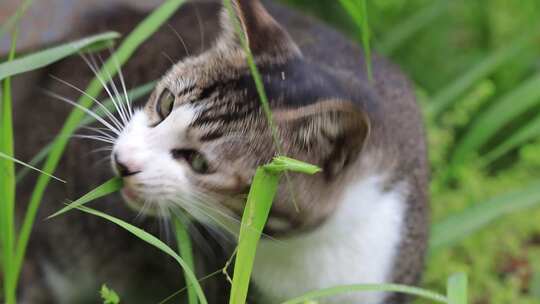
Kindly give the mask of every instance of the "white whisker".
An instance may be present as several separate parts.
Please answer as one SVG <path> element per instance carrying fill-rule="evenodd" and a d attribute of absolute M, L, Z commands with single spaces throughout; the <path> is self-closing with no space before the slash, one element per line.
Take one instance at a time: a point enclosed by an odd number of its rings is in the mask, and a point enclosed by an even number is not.
<path fill-rule="evenodd" d="M 90 115 L 103 125 L 113 131 L 116 135 L 120 135 L 120 131 L 114 127 L 98 115 L 91 110 L 82 106 L 75 102 L 69 99 L 47 90 L 44 90 L 45 93 L 52 97 L 65 102 L 73 106 L 74 106 Z"/>
<path fill-rule="evenodd" d="M 231 221 L 236 223 L 239 227 L 241 224 L 241 220 L 228 213 L 225 208 L 221 208 L 219 204 L 215 204 L 211 205 L 208 204 L 209 199 L 199 199 L 199 203 L 198 207 L 206 208 L 212 211 L 213 212 L 215 212 Z M 265 233 L 261 231 L 256 231 L 261 233 L 261 235 L 271 240 L 278 242 L 280 242 L 280 241 Z M 206 196 L 206 194 L 199 192 L 193 192 L 195 193 L 191 193 L 191 195 L 200 196 Z"/>
<path fill-rule="evenodd" d="M 93 154 L 103 152 L 111 152 L 113 149 L 112 144 L 111 146 L 107 146 L 99 148 L 94 149 L 89 152 L 91 154 Z"/>
<path fill-rule="evenodd" d="M 201 38 L 200 52 L 203 52 L 205 47 L 205 42 L 204 25 L 201 18 L 199 10 L 197 5 L 194 5 L 195 14 L 199 28 L 200 40 Z"/>
<path fill-rule="evenodd" d="M 166 52 L 162 51 L 161 54 L 167 59 L 168 59 L 172 66 L 173 65 L 175 64 L 173 60 Z"/>
<path fill-rule="evenodd" d="M 120 80 L 123 90 L 126 104 L 128 112 L 128 118 L 131 119 L 133 112 L 131 105 L 131 101 L 129 99 L 127 92 L 126 85 L 123 74 L 121 66 L 118 61 L 114 53 L 110 47 L 109 49 L 110 53 L 117 68 Z"/>
<path fill-rule="evenodd" d="M 101 76 L 96 67 L 97 63 L 95 61 L 93 56 L 90 56 L 90 57 L 92 61 L 90 61 L 87 57 L 82 54 L 81 55 L 82 58 L 95 75 L 98 80 L 101 84 L 111 100 L 114 105 L 117 112 L 122 120 L 123 121 L 125 121 L 123 117 L 122 118 L 122 113 L 119 107 L 118 103 L 111 92 L 107 84 Z"/>
<path fill-rule="evenodd" d="M 217 256 L 214 249 L 209 244 L 207 237 L 203 236 L 203 234 L 200 227 L 192 223 L 192 220 L 186 215 L 186 211 L 181 208 L 175 204 L 168 204 L 168 206 L 170 213 L 180 219 L 185 224 L 193 243 L 196 243 L 203 253 L 210 257 L 213 261 L 217 259 Z M 230 239 L 228 238 L 224 239 L 224 238 L 212 236 L 223 249 L 227 248 L 226 244 L 221 242 Z M 213 235 L 214 235 L 213 228 L 206 226 L 206 231 Z"/>
<path fill-rule="evenodd" d="M 114 144 L 115 141 L 103 136 L 95 135 L 73 134 L 75 135 L 70 136 L 76 138 L 88 139 L 92 139 L 98 141 Z"/>
<path fill-rule="evenodd" d="M 128 117 L 128 113 L 127 115 L 126 110 L 122 101 L 122 97 L 118 90 L 115 82 L 114 79 L 110 73 L 108 69 L 104 69 L 106 73 L 109 80 L 109 83 L 112 88 L 115 95 L 117 101 L 121 110 L 121 114 L 122 120 L 124 123 L 125 126 L 129 120 Z M 102 66 L 104 66 L 104 62 L 99 54 L 98 53 L 98 58 Z"/>
<path fill-rule="evenodd" d="M 181 207 L 196 218 L 199 218 L 192 212 L 195 211 L 208 218 L 215 222 L 218 226 L 223 228 L 227 231 L 233 235 L 237 236 L 237 232 L 235 228 L 232 227 L 225 222 L 210 213 L 210 212 L 214 212 L 218 216 L 222 217 L 224 221 L 225 220 L 233 221 L 233 224 L 239 224 L 240 222 L 236 219 L 230 215 L 216 207 L 212 207 L 206 206 L 204 201 L 215 201 L 208 197 L 204 199 L 204 195 L 201 193 L 197 194 L 193 192 L 188 194 L 189 198 L 184 195 L 177 195 L 175 200 L 170 201 Z M 218 206 L 217 202 L 214 206 Z M 224 232 L 217 230 L 221 233 Z"/>
<path fill-rule="evenodd" d="M 196 218 L 198 218 L 201 216 L 197 216 L 197 213 L 213 221 L 219 227 L 223 228 L 232 235 L 237 236 L 237 232 L 232 229 L 225 223 L 205 210 L 200 208 L 200 204 L 193 201 L 186 201 L 184 199 L 180 205 L 178 201 L 171 201 L 171 202 Z M 224 231 L 215 229 L 215 233 L 220 234 L 219 238 L 225 238 Z M 208 226 L 209 228 L 213 228 L 212 226 Z"/>
<path fill-rule="evenodd" d="M 171 227 L 169 221 L 170 216 L 167 210 L 163 205 L 164 204 L 157 204 L 158 208 L 157 210 L 159 214 L 160 232 L 160 234 L 165 236 L 165 241 L 168 245 L 169 244 L 171 243 L 171 239 L 170 234 L 171 236 L 171 230 L 170 232 Z"/>
<path fill-rule="evenodd" d="M 111 158 L 109 154 L 108 156 L 103 157 L 103 158 L 96 161 L 95 164 L 96 166 L 101 165 L 101 164 L 106 162 L 110 162 Z"/>
<path fill-rule="evenodd" d="M 134 221 L 142 221 L 145 216 L 146 218 L 146 210 L 150 208 L 153 203 L 152 201 L 144 200 L 142 208 L 139 209 L 136 216 L 135 215 Z"/>
<path fill-rule="evenodd" d="M 53 75 L 50 75 L 52 78 L 74 89 L 80 93 L 83 94 L 98 104 L 99 108 L 101 108 L 110 120 L 114 123 L 116 127 L 120 130 L 122 129 L 122 126 L 118 120 L 114 116 L 100 101 L 86 93 L 86 92 L 80 89 L 74 85 L 57 77 Z"/>
<path fill-rule="evenodd" d="M 82 129 L 87 129 L 95 132 L 101 135 L 102 136 L 106 137 L 112 140 L 113 140 L 117 139 L 109 133 L 105 132 L 108 131 L 113 132 L 107 129 L 103 129 L 90 127 L 82 127 Z"/>
<path fill-rule="evenodd" d="M 191 56 L 191 55 L 184 40 L 180 34 L 169 24 L 166 25 L 170 28 L 180 41 L 185 51 L 187 56 Z"/>

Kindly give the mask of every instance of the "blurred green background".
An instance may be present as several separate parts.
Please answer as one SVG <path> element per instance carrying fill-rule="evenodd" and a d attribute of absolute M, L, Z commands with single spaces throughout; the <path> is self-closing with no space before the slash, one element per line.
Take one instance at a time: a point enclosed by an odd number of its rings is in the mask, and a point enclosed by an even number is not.
<path fill-rule="evenodd" d="M 536 0 L 441 0 L 369 0 L 368 13 L 372 36 L 372 46 L 375 52 L 386 55 L 399 65 L 414 83 L 419 101 L 423 107 L 429 140 L 432 175 L 431 193 L 432 221 L 435 225 L 447 221 L 438 227 L 450 233 L 467 228 L 469 214 L 485 215 L 481 229 L 471 230 L 467 237 L 438 246 L 433 244 L 423 287 L 441 291 L 445 289 L 446 278 L 452 273 L 463 271 L 469 273 L 471 304 L 500 303 L 540 303 L 540 207 L 540 182 L 540 1 Z M 359 40 L 361 33 L 337 0 L 283 0 L 326 21 Z M 491 216 L 491 211 L 503 216 Z"/>
<path fill-rule="evenodd" d="M 368 14 L 374 52 L 386 56 L 399 65 L 412 81 L 424 113 L 432 170 L 431 197 L 433 232 L 437 242 L 433 242 L 422 287 L 441 292 L 445 290 L 446 279 L 453 273 L 462 271 L 469 274 L 471 300 L 473 304 L 540 303 L 540 0 L 368 0 Z M 360 40 L 360 30 L 337 0 L 281 0 L 319 18 L 343 31 L 355 39 Z M 73 19 L 78 6 L 71 1 L 58 0 L 42 0 L 35 3 L 71 3 Z M 21 35 L 29 41 L 55 38 L 51 29 L 44 38 Z M 159 1 L 124 0 L 124 2 L 144 4 L 151 6 Z M 7 7 L 0 12 L 0 22 L 11 14 Z M 53 13 L 36 9 L 36 16 L 48 16 Z M 9 41 L 5 39 L 0 44 L 0 52 L 6 49 Z M 16 1 L 2 0 L 11 5 L 11 13 L 16 7 Z M 45 20 L 66 20 L 53 16 Z"/>

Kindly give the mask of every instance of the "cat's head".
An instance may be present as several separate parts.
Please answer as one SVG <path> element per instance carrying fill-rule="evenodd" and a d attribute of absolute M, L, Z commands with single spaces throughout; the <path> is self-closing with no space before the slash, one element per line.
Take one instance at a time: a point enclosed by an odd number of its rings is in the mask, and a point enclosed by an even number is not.
<path fill-rule="evenodd" d="M 114 170 L 125 179 L 124 197 L 130 204 L 154 213 L 180 206 L 198 220 L 208 223 L 230 225 L 230 216 L 238 218 L 242 211 L 251 180 L 257 167 L 270 161 L 278 153 L 277 144 L 285 155 L 318 165 L 324 172 L 315 176 L 291 175 L 291 187 L 282 187 L 275 201 L 270 224 L 275 224 L 274 230 L 289 230 L 315 224 L 332 211 L 332 204 L 317 204 L 333 193 L 334 183 L 358 157 L 369 132 L 369 123 L 366 114 L 349 100 L 351 86 L 327 69 L 305 60 L 300 50 L 285 29 L 272 18 L 259 1 L 249 0 L 232 1 L 238 20 L 262 76 L 280 143 L 275 143 L 241 44 L 227 11 L 222 12 L 222 33 L 214 47 L 198 56 L 185 59 L 173 66 L 157 85 L 145 107 L 137 111 L 115 143 L 112 155 Z M 293 204 L 290 195 L 294 195 L 299 210 Z"/>

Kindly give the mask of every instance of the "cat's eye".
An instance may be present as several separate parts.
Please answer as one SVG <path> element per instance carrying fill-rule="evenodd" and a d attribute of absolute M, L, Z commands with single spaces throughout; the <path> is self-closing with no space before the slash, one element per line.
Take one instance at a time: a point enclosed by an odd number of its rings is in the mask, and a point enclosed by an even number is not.
<path fill-rule="evenodd" d="M 206 158 L 202 154 L 195 150 L 189 149 L 175 149 L 171 151 L 171 153 L 173 158 L 178 159 L 183 159 L 189 164 L 193 171 L 199 174 L 206 174 L 210 173 L 210 167 L 208 162 Z"/>
<path fill-rule="evenodd" d="M 172 111 L 174 105 L 175 99 L 175 97 L 171 91 L 167 89 L 164 89 L 161 93 L 157 102 L 156 106 L 156 110 L 162 120 L 164 120 Z"/>

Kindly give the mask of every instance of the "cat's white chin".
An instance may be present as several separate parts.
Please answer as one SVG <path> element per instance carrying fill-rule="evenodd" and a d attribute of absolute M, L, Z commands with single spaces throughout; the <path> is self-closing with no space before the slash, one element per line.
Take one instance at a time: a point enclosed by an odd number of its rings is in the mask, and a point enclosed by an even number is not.
<path fill-rule="evenodd" d="M 138 201 L 139 199 L 138 195 L 133 191 L 129 188 L 125 187 L 121 190 L 121 193 L 123 197 L 126 201 Z"/>
<path fill-rule="evenodd" d="M 134 191 L 128 187 L 124 187 L 120 192 L 123 199 L 126 203 L 128 207 L 137 212 L 145 215 L 154 216 L 160 216 L 158 208 L 155 203 L 146 203 L 146 205 L 144 200 Z"/>

